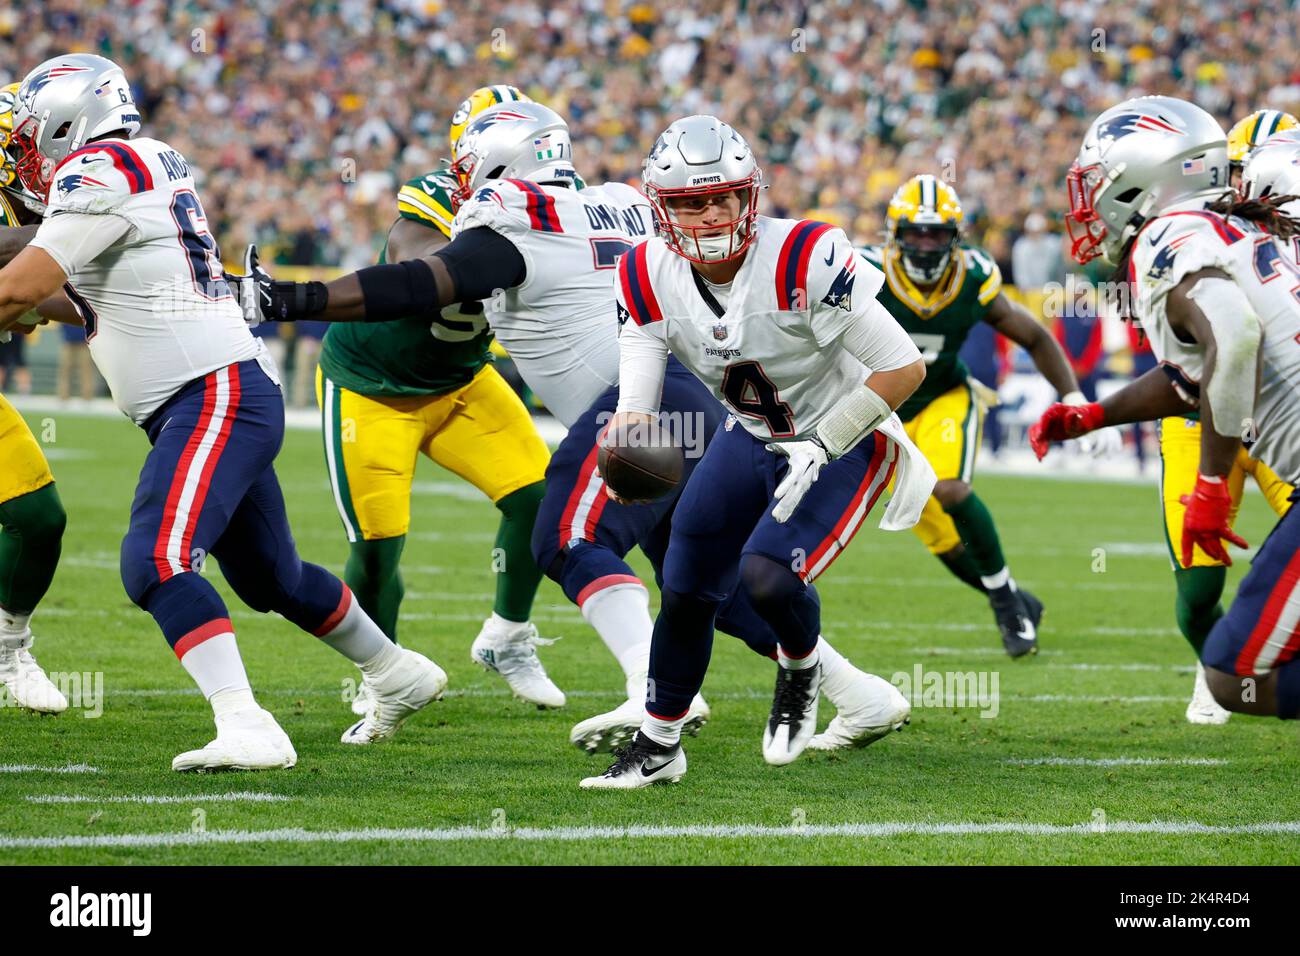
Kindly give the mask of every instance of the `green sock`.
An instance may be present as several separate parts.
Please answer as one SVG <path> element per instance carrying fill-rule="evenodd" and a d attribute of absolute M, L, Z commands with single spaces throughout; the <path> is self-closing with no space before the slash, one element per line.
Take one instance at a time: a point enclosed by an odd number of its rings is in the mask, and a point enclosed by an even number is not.
<path fill-rule="evenodd" d="M 494 612 L 508 621 L 523 622 L 529 619 L 534 598 L 543 574 L 532 554 L 531 539 L 537 513 L 545 493 L 545 481 L 539 481 L 509 494 L 495 503 L 502 515 L 495 543 L 493 567 L 497 572 Z"/>
<path fill-rule="evenodd" d="M 959 543 L 956 547 L 944 553 L 936 555 L 950 572 L 964 583 L 982 593 L 987 593 L 986 589 L 982 582 L 979 570 L 970 551 Z"/>
<path fill-rule="evenodd" d="M 1213 626 L 1223 613 L 1220 601 L 1226 577 L 1226 567 L 1175 568 L 1175 577 L 1177 589 L 1176 606 L 1176 616 L 1179 628 L 1199 658 L 1204 644 Z"/>
<path fill-rule="evenodd" d="M 963 543 L 970 553 L 975 567 L 982 577 L 992 576 L 1004 570 L 1006 566 L 997 531 L 992 516 L 980 498 L 972 491 L 959 503 L 944 510 L 953 518 Z"/>
<path fill-rule="evenodd" d="M 0 606 L 13 613 L 30 614 L 49 589 L 59 560 L 66 515 L 53 482 L 41 488 L 0 504 Z"/>
<path fill-rule="evenodd" d="M 400 572 L 399 563 L 405 542 L 405 535 L 391 538 L 371 540 L 359 540 L 352 543 L 350 555 L 345 568 L 344 580 L 368 615 L 393 642 L 397 644 L 397 627 L 398 613 L 404 593 L 404 586 Z"/>

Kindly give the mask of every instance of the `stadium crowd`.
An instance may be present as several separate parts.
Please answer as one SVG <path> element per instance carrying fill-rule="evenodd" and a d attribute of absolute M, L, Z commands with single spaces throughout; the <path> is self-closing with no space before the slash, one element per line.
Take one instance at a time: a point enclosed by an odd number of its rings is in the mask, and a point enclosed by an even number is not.
<path fill-rule="evenodd" d="M 1065 277 L 1061 234 L 1065 170 L 1089 118 L 1133 89 L 1192 98 L 1228 125 L 1255 108 L 1300 108 L 1300 12 L 1293 1 L 1213 0 L 1189 7 L 1152 0 L 871 0 L 728 0 L 715 4 L 613 0 L 454 4 L 433 0 L 342 0 L 286 3 L 275 0 L 23 0 L 0 8 L 0 79 L 10 83 L 46 56 L 67 50 L 101 53 L 120 62 L 134 82 L 148 131 L 179 147 L 198 172 L 214 232 L 228 251 L 257 240 L 279 264 L 356 268 L 374 260 L 394 215 L 394 192 L 403 180 L 435 167 L 449 151 L 445 136 L 450 113 L 470 90 L 490 82 L 510 82 L 560 111 L 572 124 L 578 168 L 590 180 L 637 180 L 641 159 L 668 118 L 691 112 L 717 112 L 749 135 L 766 168 L 769 212 L 835 220 L 863 242 L 880 237 L 886 203 L 897 185 L 916 172 L 939 172 L 963 197 L 970 239 L 988 247 L 1011 282 L 1030 287 Z"/>

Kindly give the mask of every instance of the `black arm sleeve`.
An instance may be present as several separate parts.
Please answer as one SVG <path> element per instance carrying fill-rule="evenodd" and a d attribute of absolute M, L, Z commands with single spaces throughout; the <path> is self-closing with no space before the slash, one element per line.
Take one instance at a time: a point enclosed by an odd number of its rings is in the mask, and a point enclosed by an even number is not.
<path fill-rule="evenodd" d="M 522 255 L 511 241 L 488 227 L 480 226 L 464 231 L 450 243 L 434 253 L 446 266 L 453 280 L 458 301 L 476 301 L 490 298 L 496 290 L 512 288 L 523 283 L 526 278 L 526 266 Z"/>

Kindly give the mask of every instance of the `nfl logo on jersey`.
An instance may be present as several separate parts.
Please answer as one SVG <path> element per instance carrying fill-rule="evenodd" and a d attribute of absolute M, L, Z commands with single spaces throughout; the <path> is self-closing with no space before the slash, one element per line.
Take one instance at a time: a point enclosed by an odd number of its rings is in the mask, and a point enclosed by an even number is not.
<path fill-rule="evenodd" d="M 712 333 L 715 340 L 720 341 L 724 341 L 728 336 L 728 327 L 723 323 L 719 322 L 712 327 Z"/>

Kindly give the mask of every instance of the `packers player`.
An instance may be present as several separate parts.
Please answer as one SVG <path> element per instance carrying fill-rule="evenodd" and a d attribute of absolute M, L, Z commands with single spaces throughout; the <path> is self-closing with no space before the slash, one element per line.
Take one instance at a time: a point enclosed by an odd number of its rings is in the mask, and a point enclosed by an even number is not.
<path fill-rule="evenodd" d="M 548 677 L 534 649 L 541 640 L 528 616 L 542 575 L 531 554 L 531 534 L 541 500 L 549 454 L 520 400 L 490 362 L 491 333 L 478 302 L 444 310 L 433 322 L 417 317 L 389 322 L 332 324 L 322 346 L 317 383 L 329 477 L 351 550 L 344 577 L 365 610 L 395 642 L 403 585 L 398 565 L 409 529 L 411 484 L 418 455 L 422 453 L 481 490 L 502 512 L 491 563 L 498 572 L 494 609 L 471 647 L 472 660 L 504 677 L 516 696 L 543 707 L 562 707 L 566 697 Z M 445 169 L 408 181 L 397 194 L 397 214 L 380 261 L 397 262 L 429 255 L 449 240 L 453 216 L 449 200 L 457 180 Z M 496 85 L 476 90 L 455 112 L 450 131 L 452 147 L 474 114 L 500 103 L 528 99 L 515 87 Z M 363 714 L 369 702 L 364 683 L 352 709 Z"/>
<path fill-rule="evenodd" d="M 59 558 L 66 517 L 48 464 L 32 432 L 13 406 L 0 394 L 0 680 L 14 702 L 35 712 L 57 714 L 67 709 L 68 702 L 36 662 L 31 652 L 33 637 L 29 624 L 30 617 L 52 582 Z M 17 87 L 16 82 L 0 91 L 0 265 L 9 261 L 33 237 L 43 204 L 17 180 L 15 164 L 7 152 L 12 126 L 12 113 Z"/>
<path fill-rule="evenodd" d="M 886 243 L 861 250 L 885 274 L 886 282 L 878 298 L 918 345 L 927 364 L 926 380 L 897 410 L 908 434 L 933 465 L 939 479 L 915 530 L 928 549 L 959 579 L 988 597 L 1006 652 L 1014 658 L 1037 652 L 1037 627 L 1044 607 L 1033 594 L 1018 588 L 1008 569 L 992 515 L 971 486 L 984 413 L 966 368 L 958 354 L 971 328 L 982 320 L 1025 348 L 1043 374 L 1068 403 L 1084 403 L 1066 354 L 1046 328 L 1004 294 L 998 265 L 984 252 L 961 241 L 962 210 L 956 190 L 936 177 L 928 174 L 913 177 L 900 187 L 888 206 Z"/>
<path fill-rule="evenodd" d="M 1300 127 L 1300 122 L 1290 113 L 1269 109 L 1261 109 L 1250 114 L 1236 123 L 1228 133 L 1227 145 L 1230 185 L 1235 188 L 1239 182 L 1244 165 L 1252 151 L 1271 136 L 1279 132 Z"/>

